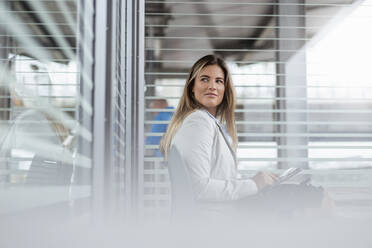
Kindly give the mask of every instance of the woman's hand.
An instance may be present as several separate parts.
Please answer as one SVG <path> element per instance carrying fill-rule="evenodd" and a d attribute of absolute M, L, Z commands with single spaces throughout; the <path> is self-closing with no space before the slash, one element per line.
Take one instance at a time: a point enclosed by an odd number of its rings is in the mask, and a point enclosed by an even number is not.
<path fill-rule="evenodd" d="M 278 180 L 278 176 L 275 174 L 271 172 L 266 172 L 260 171 L 262 172 L 259 172 L 252 178 L 255 182 L 259 191 L 266 187 L 273 184 Z"/>

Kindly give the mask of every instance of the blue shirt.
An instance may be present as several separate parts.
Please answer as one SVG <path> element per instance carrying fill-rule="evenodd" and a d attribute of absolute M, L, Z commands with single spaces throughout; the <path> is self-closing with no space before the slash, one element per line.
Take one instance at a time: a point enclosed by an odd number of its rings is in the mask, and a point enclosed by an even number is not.
<path fill-rule="evenodd" d="M 154 118 L 153 120 L 156 121 L 167 121 L 171 120 L 172 116 L 173 116 L 173 112 L 159 112 Z M 151 133 L 165 133 L 166 129 L 167 131 L 168 124 L 152 124 L 150 130 Z M 162 137 L 160 136 L 148 136 L 146 139 L 146 144 L 149 145 L 159 145 Z M 161 152 L 157 149 L 156 151 L 155 149 L 155 155 L 156 157 L 160 157 L 162 156 Z M 170 107 L 172 106 L 165 108 L 167 109 L 174 109 L 174 107 Z"/>

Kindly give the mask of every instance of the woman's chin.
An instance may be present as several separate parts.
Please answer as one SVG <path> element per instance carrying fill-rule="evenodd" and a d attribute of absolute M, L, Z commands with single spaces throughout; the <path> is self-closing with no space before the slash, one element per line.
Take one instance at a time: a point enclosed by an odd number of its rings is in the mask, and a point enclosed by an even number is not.
<path fill-rule="evenodd" d="M 204 102 L 202 105 L 206 108 L 216 108 L 219 104 L 215 101 L 207 101 L 209 102 Z"/>

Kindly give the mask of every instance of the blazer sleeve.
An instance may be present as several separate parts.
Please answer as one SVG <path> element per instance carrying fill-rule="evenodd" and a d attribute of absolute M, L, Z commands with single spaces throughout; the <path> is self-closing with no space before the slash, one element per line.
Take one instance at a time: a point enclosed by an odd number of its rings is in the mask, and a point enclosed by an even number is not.
<path fill-rule="evenodd" d="M 257 187 L 254 181 L 250 179 L 240 180 L 235 178 L 225 180 L 210 178 L 211 166 L 212 151 L 214 137 L 218 131 L 209 116 L 204 116 L 201 114 L 195 114 L 190 118 L 186 118 L 177 134 L 177 138 L 173 143 L 180 152 L 183 162 L 186 167 L 189 174 L 195 199 L 199 201 L 228 201 L 240 199 L 257 193 Z M 235 164 L 225 165 L 228 166 L 235 166 Z"/>

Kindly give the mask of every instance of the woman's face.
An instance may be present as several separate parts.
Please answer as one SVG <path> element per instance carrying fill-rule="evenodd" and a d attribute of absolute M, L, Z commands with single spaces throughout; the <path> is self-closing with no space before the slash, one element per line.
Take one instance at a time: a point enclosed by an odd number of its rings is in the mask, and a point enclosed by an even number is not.
<path fill-rule="evenodd" d="M 193 91 L 195 99 L 209 111 L 212 115 L 216 116 L 217 106 L 222 102 L 224 94 L 225 89 L 224 74 L 223 70 L 217 65 L 210 65 L 203 68 L 196 76 L 192 92 Z"/>

